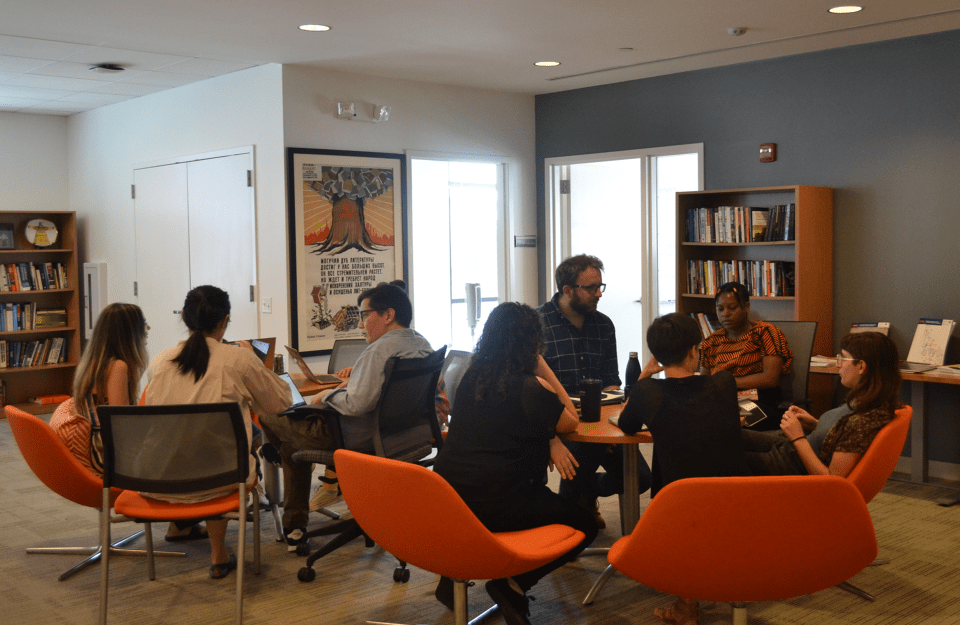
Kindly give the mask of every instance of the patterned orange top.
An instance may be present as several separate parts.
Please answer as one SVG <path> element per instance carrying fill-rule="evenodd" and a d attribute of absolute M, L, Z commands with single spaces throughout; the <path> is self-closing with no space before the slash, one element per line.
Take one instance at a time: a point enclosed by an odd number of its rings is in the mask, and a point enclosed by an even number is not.
<path fill-rule="evenodd" d="M 789 373 L 791 369 L 793 356 L 785 337 L 779 329 L 768 323 L 759 320 L 755 325 L 740 337 L 732 340 L 727 337 L 726 330 L 722 328 L 715 331 L 702 342 L 700 365 L 713 373 L 723 370 L 729 370 L 736 377 L 762 373 L 762 361 L 764 356 L 780 356 L 783 360 L 781 375 Z"/>

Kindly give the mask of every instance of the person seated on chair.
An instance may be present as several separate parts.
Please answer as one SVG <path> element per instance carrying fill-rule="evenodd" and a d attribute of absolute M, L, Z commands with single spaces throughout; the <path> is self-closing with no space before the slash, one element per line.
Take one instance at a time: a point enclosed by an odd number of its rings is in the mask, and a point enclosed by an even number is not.
<path fill-rule="evenodd" d="M 544 334 L 543 358 L 569 395 L 577 396 L 581 379 L 601 379 L 604 390 L 617 390 L 620 386 L 615 329 L 611 319 L 596 309 L 606 285 L 602 282 L 603 262 L 596 257 L 583 254 L 565 259 L 555 270 L 555 279 L 558 292 L 539 308 Z M 577 460 L 579 469 L 573 480 L 561 480 L 559 494 L 575 500 L 582 506 L 592 511 L 601 529 L 605 527 L 597 498 L 623 493 L 623 460 L 620 445 L 567 441 L 566 445 Z M 640 457 L 640 493 L 646 491 L 650 484 L 650 470 L 644 459 Z M 601 466 L 605 472 L 597 472 Z"/>
<path fill-rule="evenodd" d="M 775 430 L 783 411 L 779 406 L 782 399 L 780 384 L 781 376 L 790 372 L 793 356 L 785 337 L 780 330 L 771 324 L 750 319 L 749 289 L 737 282 L 729 282 L 720 286 L 715 297 L 717 314 L 722 327 L 703 340 L 701 347 L 701 369 L 703 373 L 713 374 L 722 371 L 731 371 L 736 381 L 738 390 L 756 389 L 758 396 L 755 402 L 767 416 L 751 429 Z"/>
<path fill-rule="evenodd" d="M 870 445 L 879 430 L 894 418 L 896 409 L 900 407 L 899 392 L 901 380 L 897 347 L 889 337 L 876 331 L 845 335 L 841 344 L 842 350 L 837 359 L 841 384 L 849 390 L 845 404 L 826 413 L 818 420 L 799 407 L 793 406 L 783 414 L 780 424 L 784 437 L 761 432 L 742 431 L 748 468 L 752 475 L 836 475 L 847 477 Z M 804 429 L 813 431 L 805 437 Z"/>
<path fill-rule="evenodd" d="M 720 477 L 746 474 L 735 380 L 730 372 L 722 371 L 712 376 L 696 375 L 699 367 L 701 334 L 697 322 L 688 315 L 673 313 L 656 318 L 646 332 L 647 344 L 653 355 L 644 367 L 620 415 L 618 425 L 626 434 L 635 434 L 646 424 L 654 439 L 653 478 L 651 496 L 673 481 L 693 477 Z M 696 600 L 678 599 L 672 607 L 654 610 L 657 620 L 687 624 L 697 622 L 697 604 Z M 664 372 L 666 380 L 651 377 L 660 371 Z"/>
<path fill-rule="evenodd" d="M 102 446 L 96 412 L 97 405 L 131 405 L 139 396 L 138 383 L 148 364 L 146 343 L 149 327 L 139 306 L 125 303 L 112 303 L 103 309 L 98 316 L 93 332 L 74 374 L 72 397 L 58 405 L 49 423 L 71 452 L 83 466 L 99 477 L 103 475 Z"/>
<path fill-rule="evenodd" d="M 240 347 L 222 342 L 229 320 L 231 306 L 228 293 L 215 286 L 206 285 L 194 288 L 187 294 L 180 316 L 190 332 L 188 339 L 156 356 L 150 364 L 145 404 L 152 405 L 239 402 L 246 426 L 247 440 L 252 440 L 251 408 L 260 416 L 274 415 L 290 406 L 292 398 L 288 385 L 262 363 L 248 343 L 242 342 Z M 208 520 L 206 524 L 211 545 L 210 577 L 216 579 L 224 578 L 237 564 L 236 556 L 228 553 L 225 546 L 226 520 Z M 186 495 L 143 494 L 164 501 L 196 502 L 217 498 L 236 490 L 235 485 Z M 256 481 L 256 459 L 251 455 L 248 487 Z M 173 524 L 183 532 L 196 522 L 186 521 Z"/>
<path fill-rule="evenodd" d="M 361 354 L 350 372 L 349 379 L 336 388 L 322 391 L 311 399 L 311 403 L 331 408 L 342 416 L 339 422 L 346 448 L 359 451 L 372 450 L 375 423 L 373 413 L 380 396 L 385 377 L 385 366 L 390 357 L 419 358 L 432 354 L 433 349 L 424 337 L 409 327 L 412 320 L 412 306 L 405 290 L 393 284 L 382 283 L 359 294 L 358 300 L 361 328 L 369 345 Z M 310 506 L 311 464 L 293 461 L 292 455 L 299 450 L 333 450 L 335 445 L 323 415 L 297 420 L 275 415 L 260 415 L 260 422 L 271 445 L 278 449 L 284 475 L 284 498 L 283 525 L 289 552 L 295 552 L 304 541 Z M 320 507 L 325 507 L 340 499 L 339 490 L 323 489 L 327 499 L 315 502 Z M 265 453 L 271 452 L 265 445 Z"/>
<path fill-rule="evenodd" d="M 576 461 L 556 434 L 575 431 L 579 421 L 571 400 L 541 355 L 543 336 L 538 313 L 531 307 L 517 303 L 503 303 L 489 314 L 469 367 L 462 378 L 455 397 L 454 414 L 446 441 L 437 458 L 434 470 L 449 482 L 486 528 L 494 532 L 523 530 L 559 523 L 583 532 L 586 538 L 576 548 L 544 566 L 509 579 L 490 580 L 485 587 L 493 600 L 500 606 L 508 625 L 527 624 L 528 600 L 525 593 L 545 575 L 573 559 L 596 538 L 599 529 L 591 513 L 574 502 L 551 491 L 544 482 L 545 469 L 556 467 L 567 480 L 575 473 Z M 452 609 L 452 582 L 442 578 L 435 594 L 439 600 Z"/>

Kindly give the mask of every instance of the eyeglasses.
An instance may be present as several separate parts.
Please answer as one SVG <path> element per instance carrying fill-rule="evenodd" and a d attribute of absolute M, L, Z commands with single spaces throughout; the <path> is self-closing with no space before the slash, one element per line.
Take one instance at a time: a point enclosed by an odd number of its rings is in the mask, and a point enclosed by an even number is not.
<path fill-rule="evenodd" d="M 572 285 L 576 288 L 580 288 L 590 294 L 594 294 L 598 292 L 602 293 L 605 291 L 606 285 L 604 282 L 599 284 L 589 285 Z"/>
<path fill-rule="evenodd" d="M 373 309 L 368 309 L 366 310 L 360 310 L 359 313 L 360 318 L 361 322 L 365 322 L 366 317 L 364 316 L 377 311 Z"/>
<path fill-rule="evenodd" d="M 861 359 L 843 357 L 842 354 L 836 354 L 836 364 L 837 368 L 841 368 L 843 361 L 857 362 Z"/>

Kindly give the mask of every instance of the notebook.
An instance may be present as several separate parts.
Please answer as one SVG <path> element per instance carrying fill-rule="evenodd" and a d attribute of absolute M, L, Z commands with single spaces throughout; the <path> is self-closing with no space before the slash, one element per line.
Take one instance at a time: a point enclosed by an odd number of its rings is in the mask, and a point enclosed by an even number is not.
<path fill-rule="evenodd" d="M 290 356 L 291 361 L 295 362 L 307 380 L 316 384 L 326 385 L 327 384 L 338 384 L 344 382 L 340 378 L 329 374 L 314 374 L 310 369 L 308 365 L 297 350 L 289 346 L 285 346 Z"/>

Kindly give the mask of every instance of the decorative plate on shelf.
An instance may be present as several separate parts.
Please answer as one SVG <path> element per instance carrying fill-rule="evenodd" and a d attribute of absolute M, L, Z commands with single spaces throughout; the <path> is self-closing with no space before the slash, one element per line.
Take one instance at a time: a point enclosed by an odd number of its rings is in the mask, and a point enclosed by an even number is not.
<path fill-rule="evenodd" d="M 33 244 L 37 247 L 48 247 L 52 245 L 57 241 L 58 231 L 54 223 L 43 219 L 36 219 L 28 222 L 25 231 L 25 235 L 29 242 Z"/>

